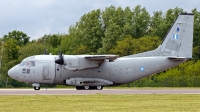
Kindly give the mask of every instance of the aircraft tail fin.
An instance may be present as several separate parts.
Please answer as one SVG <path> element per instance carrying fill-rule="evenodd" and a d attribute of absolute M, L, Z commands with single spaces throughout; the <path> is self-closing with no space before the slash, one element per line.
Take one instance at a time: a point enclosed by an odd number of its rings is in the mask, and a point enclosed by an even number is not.
<path fill-rule="evenodd" d="M 126 58 L 131 57 L 138 57 L 155 56 L 160 56 L 177 57 L 184 57 L 188 59 L 191 59 L 192 57 L 193 39 L 193 33 L 194 15 L 191 13 L 181 13 L 177 18 L 169 31 L 166 36 L 162 43 L 158 48 L 154 50 L 141 53 L 127 56 L 125 56 Z"/>
<path fill-rule="evenodd" d="M 181 13 L 177 18 L 176 20 L 169 31 L 161 45 L 160 52 L 162 56 L 172 56 L 181 57 L 192 58 L 193 39 L 193 37 L 194 15 L 190 13 Z"/>

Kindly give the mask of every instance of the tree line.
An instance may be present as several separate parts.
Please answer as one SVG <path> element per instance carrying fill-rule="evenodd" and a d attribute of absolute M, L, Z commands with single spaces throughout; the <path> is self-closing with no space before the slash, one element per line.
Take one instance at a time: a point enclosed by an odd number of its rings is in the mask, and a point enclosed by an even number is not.
<path fill-rule="evenodd" d="M 58 54 L 61 49 L 64 54 L 74 54 L 72 55 L 81 54 L 113 54 L 117 55 L 122 56 L 130 55 L 146 51 L 155 49 L 162 41 L 165 37 L 166 34 L 177 17 L 179 13 L 184 12 L 184 9 L 176 7 L 173 9 L 168 9 L 165 13 L 161 11 L 155 11 L 152 15 L 147 11 L 145 7 L 137 6 L 132 8 L 128 7 L 125 8 L 117 7 L 111 5 L 111 6 L 105 8 L 104 10 L 100 9 L 93 10 L 83 15 L 75 24 L 70 26 L 68 30 L 68 34 L 47 34 L 35 40 L 30 40 L 31 38 L 25 33 L 21 31 L 16 30 L 12 31 L 0 38 L 0 87 L 29 87 L 29 84 L 22 83 L 12 79 L 8 77 L 7 73 L 10 68 L 19 63 L 25 58 L 32 55 L 44 54 L 46 52 L 54 54 Z M 194 31 L 193 54 L 193 60 L 191 60 L 178 66 L 157 74 L 152 75 L 129 84 L 123 85 L 121 86 L 166 86 L 175 87 L 173 86 L 182 87 L 195 87 L 200 86 L 200 40 L 200 11 L 199 13 L 195 7 L 191 12 L 194 14 Z"/>

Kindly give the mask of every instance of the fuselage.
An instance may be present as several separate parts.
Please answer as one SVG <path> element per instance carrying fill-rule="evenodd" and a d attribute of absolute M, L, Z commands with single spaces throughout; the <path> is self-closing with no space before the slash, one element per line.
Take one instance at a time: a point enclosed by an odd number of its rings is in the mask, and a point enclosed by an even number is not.
<path fill-rule="evenodd" d="M 162 71 L 169 68 L 170 67 L 175 66 L 181 63 L 186 61 L 187 60 L 183 60 L 175 61 L 171 60 L 166 57 L 161 56 L 151 57 L 134 57 L 128 58 L 122 57 L 110 62 L 109 60 L 104 60 L 104 62 L 97 68 L 82 70 L 68 70 L 63 66 L 55 63 L 55 60 L 59 58 L 58 57 L 57 55 L 36 55 L 24 59 L 21 63 L 13 67 L 9 72 L 16 72 L 14 73 L 8 73 L 11 74 L 16 74 L 14 75 L 9 75 L 13 78 L 19 81 L 28 83 L 32 83 L 57 84 L 66 84 L 65 81 L 66 79 L 75 78 L 94 78 L 103 79 L 114 83 L 112 84 L 115 85 L 127 83 L 132 82 L 143 77 Z M 70 55 L 64 55 L 65 59 L 66 58 Z M 80 56 L 79 54 L 75 57 Z"/>

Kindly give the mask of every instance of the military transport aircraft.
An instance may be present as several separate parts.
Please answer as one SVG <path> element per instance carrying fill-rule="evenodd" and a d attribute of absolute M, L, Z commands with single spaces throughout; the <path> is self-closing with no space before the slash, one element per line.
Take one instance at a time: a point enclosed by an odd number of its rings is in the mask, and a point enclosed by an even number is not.
<path fill-rule="evenodd" d="M 119 57 L 116 55 L 62 55 L 62 52 L 58 55 L 39 55 L 31 56 L 26 58 L 19 64 L 15 66 L 8 71 L 8 75 L 12 78 L 19 81 L 29 83 L 33 86 L 35 90 L 40 90 L 40 84 L 63 84 L 75 86 L 77 90 L 86 89 L 84 90 L 92 89 L 101 90 L 105 86 L 118 85 L 132 82 L 139 79 L 162 71 L 186 61 L 187 60 L 192 58 L 193 38 L 193 29 L 194 15 L 190 13 L 181 13 L 179 15 L 169 31 L 161 45 L 156 49 L 154 50 L 132 55 L 127 56 L 123 57 Z"/>

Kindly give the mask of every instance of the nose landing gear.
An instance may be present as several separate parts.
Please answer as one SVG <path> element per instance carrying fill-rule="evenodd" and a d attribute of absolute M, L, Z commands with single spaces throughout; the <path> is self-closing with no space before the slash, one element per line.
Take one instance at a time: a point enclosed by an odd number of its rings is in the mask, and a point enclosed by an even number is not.
<path fill-rule="evenodd" d="M 40 90 L 40 84 L 38 83 L 33 83 L 32 85 L 34 88 L 34 90 Z"/>
<path fill-rule="evenodd" d="M 40 90 L 40 87 L 34 87 L 34 90 Z"/>

